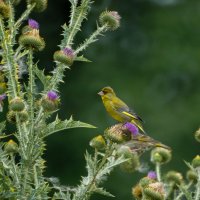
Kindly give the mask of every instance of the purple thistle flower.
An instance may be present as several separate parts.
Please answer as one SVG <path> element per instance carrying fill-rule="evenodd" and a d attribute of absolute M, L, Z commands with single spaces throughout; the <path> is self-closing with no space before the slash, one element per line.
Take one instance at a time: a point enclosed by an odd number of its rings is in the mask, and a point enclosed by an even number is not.
<path fill-rule="evenodd" d="M 124 125 L 135 137 L 139 132 L 138 128 L 133 124 L 129 122 L 126 122 Z"/>
<path fill-rule="evenodd" d="M 150 179 L 157 179 L 157 176 L 155 172 L 153 171 L 149 171 L 147 177 Z"/>
<path fill-rule="evenodd" d="M 72 49 L 68 47 L 67 47 L 63 49 L 63 51 L 65 55 L 70 57 L 74 57 L 74 53 L 73 49 Z"/>
<path fill-rule="evenodd" d="M 49 91 L 47 94 L 48 99 L 54 101 L 57 99 L 58 99 L 58 94 L 54 91 Z"/>
<path fill-rule="evenodd" d="M 2 94 L 1 96 L 0 94 L 0 102 L 4 100 L 6 98 L 6 94 Z"/>
<path fill-rule="evenodd" d="M 29 19 L 28 22 L 29 27 L 31 27 L 33 29 L 39 29 L 39 23 L 36 21 L 32 19 Z"/>

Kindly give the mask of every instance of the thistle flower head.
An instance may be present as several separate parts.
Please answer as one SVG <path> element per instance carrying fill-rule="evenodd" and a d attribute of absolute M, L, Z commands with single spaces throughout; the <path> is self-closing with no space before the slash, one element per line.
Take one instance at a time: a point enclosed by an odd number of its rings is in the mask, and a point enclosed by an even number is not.
<path fill-rule="evenodd" d="M 139 131 L 137 127 L 133 124 L 129 122 L 126 122 L 124 125 L 133 135 L 134 136 L 138 135 Z"/>
<path fill-rule="evenodd" d="M 156 175 L 155 171 L 149 171 L 147 177 L 151 179 L 157 179 L 157 175 Z"/>
<path fill-rule="evenodd" d="M 73 49 L 72 49 L 68 47 L 67 47 L 63 49 L 63 51 L 65 55 L 71 57 L 69 56 L 74 57 L 74 53 Z"/>
<path fill-rule="evenodd" d="M 171 152 L 170 150 L 159 147 L 154 148 L 151 152 L 151 160 L 153 163 L 157 163 L 164 164 L 170 161 L 172 156 Z"/>
<path fill-rule="evenodd" d="M 64 64 L 68 66 L 71 66 L 73 64 L 75 56 L 74 50 L 73 49 L 69 47 L 66 47 L 62 50 L 56 51 L 53 56 L 55 61 L 57 61 Z"/>
<path fill-rule="evenodd" d="M 101 26 L 106 25 L 108 30 L 116 30 L 120 25 L 120 20 L 121 18 L 117 11 L 105 11 L 102 13 L 101 14 L 99 18 L 100 24 L 103 25 Z"/>
<path fill-rule="evenodd" d="M 48 99 L 54 101 L 58 99 L 59 98 L 58 94 L 54 91 L 49 91 L 47 94 Z"/>
<path fill-rule="evenodd" d="M 183 182 L 183 178 L 182 174 L 176 171 L 170 171 L 166 174 L 166 178 L 165 176 L 167 182 L 170 183 L 174 183 L 174 186 L 179 185 L 181 185 Z"/>
<path fill-rule="evenodd" d="M 32 19 L 29 19 L 28 22 L 29 27 L 31 27 L 33 29 L 37 29 L 38 31 L 39 27 L 39 23 L 36 21 Z"/>
<path fill-rule="evenodd" d="M 195 168 L 200 168 L 200 155 L 197 155 L 192 161 L 192 166 Z"/>
<path fill-rule="evenodd" d="M 164 200 L 165 198 L 165 192 L 163 183 L 159 182 L 154 182 L 156 183 L 150 183 L 147 188 L 146 187 L 143 191 L 145 198 L 145 199 L 149 199 Z"/>
<path fill-rule="evenodd" d="M 125 125 L 121 123 L 117 123 L 119 124 L 116 124 L 105 130 L 105 133 L 108 138 L 114 142 L 119 143 L 121 143 L 127 141 L 131 139 L 131 134 L 130 130 L 128 130 Z"/>
<path fill-rule="evenodd" d="M 95 137 L 90 141 L 90 146 L 99 150 L 101 150 L 105 149 L 106 143 L 102 135 L 99 135 Z"/>
<path fill-rule="evenodd" d="M 10 140 L 5 144 L 5 148 L 4 148 L 7 153 L 16 153 L 18 150 L 18 146 L 16 142 L 15 143 L 12 139 Z"/>
<path fill-rule="evenodd" d="M 195 133 L 195 138 L 197 142 L 200 142 L 200 127 Z"/>
<path fill-rule="evenodd" d="M 6 98 L 6 94 L 1 94 L 0 97 L 0 102 L 4 100 Z"/>

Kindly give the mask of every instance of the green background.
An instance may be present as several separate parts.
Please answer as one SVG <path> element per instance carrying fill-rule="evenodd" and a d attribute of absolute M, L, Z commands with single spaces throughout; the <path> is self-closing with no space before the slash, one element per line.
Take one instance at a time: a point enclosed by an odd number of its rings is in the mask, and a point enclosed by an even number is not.
<path fill-rule="evenodd" d="M 107 114 L 97 93 L 104 86 L 112 86 L 118 95 L 145 120 L 144 128 L 149 135 L 167 145 L 173 149 L 173 159 L 169 164 L 163 167 L 163 172 L 172 169 L 184 172 L 187 168 L 183 161 L 190 161 L 199 151 L 199 145 L 194 139 L 193 134 L 199 128 L 200 93 L 200 1 L 196 0 L 175 1 L 165 0 L 156 1 L 134 0 L 121 1 L 117 0 L 94 1 L 88 20 L 83 25 L 82 31 L 77 35 L 76 42 L 81 41 L 95 30 L 97 20 L 100 13 L 105 9 L 118 11 L 122 17 L 120 30 L 106 33 L 97 43 L 90 46 L 84 54 L 92 63 L 74 63 L 71 69 L 65 72 L 65 84 L 61 84 L 61 108 L 58 115 L 63 119 L 68 118 L 73 115 L 74 119 L 89 123 L 98 127 L 97 129 L 77 129 L 60 132 L 50 136 L 47 140 L 47 149 L 45 157 L 47 162 L 46 176 L 58 176 L 62 184 L 69 185 L 78 185 L 81 176 L 86 175 L 84 155 L 86 149 L 92 152 L 89 142 L 92 137 L 102 133 L 104 129 L 115 123 Z M 46 73 L 54 68 L 52 56 L 54 51 L 58 49 L 59 42 L 62 38 L 60 34 L 62 30 L 60 26 L 69 19 L 69 2 L 61 0 L 55 1 L 49 0 L 49 6 L 45 13 L 33 14 L 32 17 L 40 22 L 40 31 L 46 42 L 46 49 L 38 54 L 40 67 L 45 69 Z M 117 200 L 124 199 L 132 199 L 131 188 L 140 178 L 146 175 L 138 172 L 128 174 L 116 169 L 109 177 L 105 185 L 108 191 L 115 195 Z M 149 151 L 142 158 L 152 171 L 153 167 L 149 160 Z M 98 195 L 92 198 L 96 200 L 109 199 Z"/>

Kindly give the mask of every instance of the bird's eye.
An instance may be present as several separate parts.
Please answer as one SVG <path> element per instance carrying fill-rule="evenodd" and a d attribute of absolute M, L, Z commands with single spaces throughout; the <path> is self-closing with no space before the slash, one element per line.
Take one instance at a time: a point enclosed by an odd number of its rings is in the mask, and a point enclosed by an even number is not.
<path fill-rule="evenodd" d="M 103 92 L 104 94 L 109 93 L 105 90 L 103 90 Z"/>

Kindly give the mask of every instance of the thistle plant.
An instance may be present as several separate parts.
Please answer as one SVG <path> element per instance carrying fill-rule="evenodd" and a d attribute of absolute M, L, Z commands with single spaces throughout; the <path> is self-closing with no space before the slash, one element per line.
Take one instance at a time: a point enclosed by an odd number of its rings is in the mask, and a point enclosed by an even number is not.
<path fill-rule="evenodd" d="M 98 187 L 102 177 L 107 175 L 115 166 L 123 162 L 125 159 L 121 157 L 115 157 L 115 151 L 113 145 L 109 145 L 104 154 L 95 152 L 94 159 L 90 154 L 86 153 L 88 177 L 82 179 L 81 185 L 73 189 L 58 185 L 57 179 L 44 177 L 45 161 L 42 157 L 46 149 L 45 138 L 54 133 L 62 130 L 81 127 L 88 128 L 93 128 L 95 127 L 84 122 L 76 121 L 71 117 L 62 121 L 58 116 L 54 117 L 60 106 L 59 86 L 63 81 L 65 70 L 70 68 L 75 61 L 88 61 L 81 53 L 91 44 L 97 41 L 98 37 L 107 31 L 119 28 L 120 17 L 116 11 L 105 11 L 101 14 L 99 22 L 95 31 L 80 44 L 76 44 L 74 40 L 77 33 L 81 30 L 82 22 L 86 19 L 92 3 L 92 0 L 70 0 L 71 5 L 69 22 L 62 26 L 63 29 L 62 34 L 63 38 L 58 49 L 53 56 L 55 64 L 54 70 L 48 74 L 44 74 L 44 69 L 39 69 L 39 63 L 35 59 L 37 52 L 45 49 L 45 40 L 40 34 L 40 27 L 38 22 L 30 18 L 31 12 L 43 12 L 47 7 L 47 0 L 27 0 L 25 10 L 17 20 L 15 13 L 16 5 L 21 1 L 11 0 L 0 0 L 0 37 L 1 55 L 0 78 L 0 111 L 8 110 L 6 117 L 0 124 L 0 130 L 1 138 L 6 138 L 0 145 L 0 199 L 89 199 L 92 193 L 96 192 L 108 194 L 103 189 Z M 10 133 L 7 132 L 6 128 L 11 122 L 15 128 L 15 132 Z M 28 81 L 22 79 L 23 72 L 28 74 Z M 43 86 L 40 91 L 36 84 L 39 80 Z M 6 139 L 11 136 L 13 139 Z"/>
<path fill-rule="evenodd" d="M 171 151 L 159 147 L 155 147 L 151 152 L 151 161 L 155 166 L 155 171 L 149 173 L 143 178 L 132 188 L 132 192 L 134 199 L 141 200 L 147 199 L 152 200 L 180 200 L 184 199 L 191 200 L 196 200 L 200 199 L 200 156 L 196 155 L 191 162 L 184 162 L 188 168 L 184 176 L 180 171 L 170 170 L 166 172 L 162 172 L 161 168 L 170 161 L 172 156 Z M 195 133 L 195 138 L 199 143 L 199 129 Z"/>
<path fill-rule="evenodd" d="M 96 30 L 87 38 L 82 43 L 77 44 L 75 40 L 77 33 L 82 30 L 82 22 L 86 20 L 92 3 L 92 0 L 68 0 L 71 4 L 69 22 L 62 26 L 62 39 L 57 50 L 52 56 L 56 67 L 48 74 L 44 73 L 44 69 L 40 69 L 39 62 L 36 60 L 37 52 L 45 50 L 46 41 L 40 33 L 40 27 L 39 23 L 30 17 L 32 12 L 43 12 L 47 7 L 47 0 L 26 0 L 26 9 L 18 19 L 15 15 L 15 6 L 19 3 L 25 3 L 18 0 L 0 0 L 0 54 L 1 58 L 0 73 L 0 113 L 7 111 L 6 116 L 0 123 L 0 138 L 2 139 L 0 145 L 0 199 L 19 200 L 35 199 L 40 200 L 46 199 L 83 200 L 88 200 L 95 192 L 110 197 L 114 196 L 104 189 L 101 185 L 114 168 L 118 166 L 124 171 L 131 173 L 141 168 L 140 156 L 146 151 L 152 149 L 151 160 L 155 165 L 155 172 L 149 172 L 147 177 L 142 178 L 139 182 L 133 189 L 133 196 L 137 199 L 167 199 L 174 198 L 178 200 L 184 197 L 196 200 L 200 198 L 200 160 L 199 156 L 195 157 L 191 164 L 186 163 L 190 168 L 187 174 L 188 183 L 184 182 L 182 176 L 179 172 L 173 171 L 169 172 L 164 179 L 161 173 L 161 166 L 170 161 L 171 157 L 171 151 L 169 147 L 163 144 L 147 135 L 141 134 L 136 126 L 128 122 L 116 124 L 106 129 L 103 134 L 94 137 L 90 142 L 90 146 L 93 147 L 94 152 L 85 154 L 87 175 L 81 178 L 80 183 L 74 187 L 65 186 L 60 183 L 58 178 L 44 176 L 44 171 L 47 166 L 43 156 L 47 147 L 45 141 L 46 137 L 62 130 L 77 128 L 96 128 L 89 124 L 74 120 L 71 116 L 69 119 L 61 120 L 56 113 L 61 106 L 59 88 L 60 84 L 64 82 L 64 72 L 68 69 L 73 69 L 73 65 L 78 61 L 85 62 L 89 61 L 82 53 L 88 46 L 97 41 L 99 36 L 103 35 L 106 31 L 113 31 L 120 27 L 120 15 L 115 11 L 103 11 L 99 17 Z M 11 123 L 14 128 L 14 132 L 8 132 L 7 128 Z M 28 74 L 28 80 L 23 80 L 23 73 Z M 199 142 L 199 130 L 194 136 Z M 36 87 L 38 82 L 42 84 L 42 88 Z M 191 193 L 187 191 L 191 188 Z"/>

